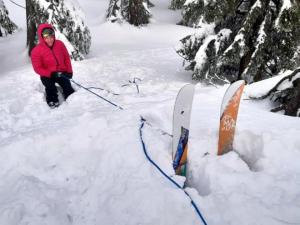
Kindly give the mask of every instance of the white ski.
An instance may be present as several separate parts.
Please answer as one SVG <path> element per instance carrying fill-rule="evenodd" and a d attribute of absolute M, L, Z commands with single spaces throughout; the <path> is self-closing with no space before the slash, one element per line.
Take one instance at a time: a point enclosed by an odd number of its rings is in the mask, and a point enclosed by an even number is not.
<path fill-rule="evenodd" d="M 195 85 L 191 84 L 187 84 L 181 88 L 177 96 L 175 103 L 173 115 L 173 140 L 172 147 L 173 167 L 177 175 L 181 175 L 185 176 L 186 174 L 187 153 L 188 149 L 188 142 L 190 122 L 191 112 L 193 100 L 194 95 Z"/>

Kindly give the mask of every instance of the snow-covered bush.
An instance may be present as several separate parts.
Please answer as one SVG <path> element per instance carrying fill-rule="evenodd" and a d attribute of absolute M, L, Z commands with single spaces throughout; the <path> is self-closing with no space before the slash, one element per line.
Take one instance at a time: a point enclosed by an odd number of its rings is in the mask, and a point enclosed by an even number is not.
<path fill-rule="evenodd" d="M 63 41 L 71 54 L 71 57 L 75 60 L 82 60 L 89 52 L 90 47 L 91 43 L 91 37 L 90 32 L 87 26 L 84 21 L 84 15 L 78 4 L 76 0 L 31 0 L 26 2 L 28 35 L 27 36 L 27 43 L 29 46 L 29 53 L 37 42 L 36 32 L 39 24 L 44 23 L 49 23 L 54 26 L 57 38 Z"/>
<path fill-rule="evenodd" d="M 264 99 L 268 97 L 274 102 L 279 104 L 279 105 L 271 111 L 275 112 L 283 110 L 285 114 L 285 115 L 296 116 L 300 117 L 300 68 L 298 68 L 289 75 L 280 80 L 268 93 L 263 96 L 262 96 L 258 99 Z"/>
<path fill-rule="evenodd" d="M 121 23 L 125 21 L 136 26 L 138 26 L 149 23 L 149 19 L 151 15 L 149 10 L 148 7 L 152 5 L 149 0 L 110 0 L 109 5 L 107 12 L 106 18 L 110 21 L 113 22 L 117 22 Z"/>
<path fill-rule="evenodd" d="M 17 28 L 16 24 L 15 24 L 10 20 L 8 11 L 5 6 L 3 0 L 0 0 L 0 37 L 7 36 L 8 34 L 12 34 Z"/>
<path fill-rule="evenodd" d="M 269 0 L 258 0 L 254 1 L 244 0 L 240 1 L 226 0 L 186 0 L 184 6 L 182 24 L 198 28 L 195 34 L 187 36 L 181 40 L 181 46 L 178 47 L 177 51 L 185 60 L 188 64 L 187 69 L 193 71 L 193 78 L 215 83 L 232 82 L 239 79 L 243 79 L 249 83 L 261 80 L 276 75 L 282 70 L 295 69 L 299 64 L 300 30 L 300 7 L 296 2 L 288 0 Z M 213 31 L 207 33 L 206 26 L 213 26 Z"/>

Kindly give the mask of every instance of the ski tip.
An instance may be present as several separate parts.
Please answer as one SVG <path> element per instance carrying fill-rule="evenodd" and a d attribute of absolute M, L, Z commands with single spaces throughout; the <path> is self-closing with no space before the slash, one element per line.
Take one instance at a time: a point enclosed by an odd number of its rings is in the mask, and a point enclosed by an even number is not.
<path fill-rule="evenodd" d="M 220 116 L 222 116 L 227 106 L 232 98 L 236 93 L 239 90 L 243 90 L 245 83 L 245 81 L 243 80 L 238 80 L 230 85 L 227 89 L 223 97 L 222 103 L 220 111 Z"/>

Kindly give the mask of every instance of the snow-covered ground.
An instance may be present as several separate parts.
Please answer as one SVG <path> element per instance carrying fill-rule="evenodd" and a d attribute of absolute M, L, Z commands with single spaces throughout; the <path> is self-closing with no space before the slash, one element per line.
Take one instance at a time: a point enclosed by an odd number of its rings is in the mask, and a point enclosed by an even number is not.
<path fill-rule="evenodd" d="M 151 0 L 157 6 L 151 9 L 153 16 L 151 25 L 139 29 L 132 26 L 106 23 L 103 18 L 108 4 L 107 0 L 80 0 L 92 33 L 92 49 L 88 59 L 74 63 L 74 80 L 87 87 L 93 86 L 103 88 L 108 91 L 94 90 L 94 91 L 124 108 L 120 110 L 80 88 L 57 109 L 50 110 L 44 100 L 44 91 L 38 76 L 33 71 L 25 49 L 26 34 L 24 26 L 25 12 L 4 0 L 14 21 L 24 29 L 10 37 L 0 39 L 0 179 L 0 225 L 88 225 L 105 224 L 147 225 L 202 224 L 185 194 L 162 176 L 145 158 L 139 136 L 140 116 L 145 117 L 152 127 L 145 125 L 143 132 L 145 143 L 149 154 L 166 173 L 178 180 L 172 168 L 171 149 L 172 139 L 167 135 L 163 135 L 156 128 L 172 133 L 172 110 L 178 90 L 186 83 L 194 83 L 189 72 L 184 71 L 181 66 L 182 60 L 173 50 L 179 39 L 195 31 L 190 28 L 174 25 L 180 19 L 180 13 L 167 10 L 169 0 Z M 267 225 L 300 224 L 300 119 L 268 112 L 272 105 L 266 100 L 257 102 L 248 99 L 248 95 L 258 95 L 265 92 L 277 82 L 278 78 L 246 86 L 241 103 L 234 146 L 235 151 L 222 156 L 216 156 L 220 108 L 223 95 L 227 87 L 216 87 L 197 84 L 192 113 L 190 133 L 187 190 L 201 210 L 208 225 Z M 134 85 L 124 86 L 135 78 L 139 86 L 140 94 Z M 22 5 L 25 1 L 16 1 Z"/>

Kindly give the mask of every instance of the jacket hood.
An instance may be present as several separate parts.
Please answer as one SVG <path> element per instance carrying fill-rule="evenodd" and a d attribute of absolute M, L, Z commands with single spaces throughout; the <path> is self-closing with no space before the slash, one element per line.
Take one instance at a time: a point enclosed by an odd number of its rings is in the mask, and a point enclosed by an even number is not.
<path fill-rule="evenodd" d="M 54 30 L 55 31 L 52 25 L 51 24 L 43 23 L 45 24 L 40 24 L 38 28 L 37 34 L 38 34 L 39 43 L 45 43 L 45 42 L 42 36 L 42 31 L 46 28 L 50 28 Z"/>

